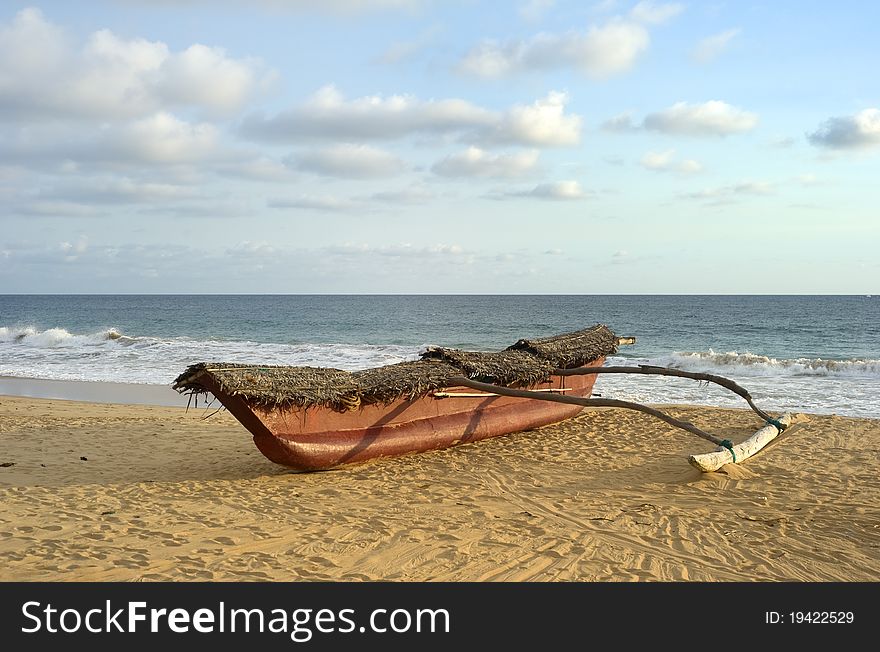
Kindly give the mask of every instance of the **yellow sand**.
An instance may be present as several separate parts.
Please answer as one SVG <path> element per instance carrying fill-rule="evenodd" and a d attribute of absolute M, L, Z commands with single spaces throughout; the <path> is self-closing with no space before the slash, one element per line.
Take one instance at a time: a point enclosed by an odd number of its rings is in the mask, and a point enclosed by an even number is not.
<path fill-rule="evenodd" d="M 880 421 L 813 415 L 745 464 L 704 476 L 686 464 L 686 454 L 711 450 L 712 445 L 640 414 L 599 409 L 551 427 L 436 452 L 374 462 L 329 472 L 297 475 L 273 464 L 256 451 L 247 432 L 226 412 L 203 421 L 204 412 L 172 408 L 107 405 L 0 396 L 0 463 L 15 463 L 0 469 L 0 580 L 537 580 L 541 581 L 742 580 L 876 581 L 880 575 Z M 748 411 L 675 406 L 671 413 L 739 442 L 762 424 Z"/>

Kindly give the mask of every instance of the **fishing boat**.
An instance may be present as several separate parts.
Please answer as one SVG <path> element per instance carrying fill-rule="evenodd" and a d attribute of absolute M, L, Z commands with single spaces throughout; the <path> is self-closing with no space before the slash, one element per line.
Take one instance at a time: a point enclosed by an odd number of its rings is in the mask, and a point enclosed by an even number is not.
<path fill-rule="evenodd" d="M 596 374 L 561 375 L 559 371 L 602 367 L 607 356 L 615 353 L 621 343 L 634 343 L 634 338 L 619 338 L 606 325 L 598 324 L 590 328 L 545 338 L 522 339 L 500 352 L 477 352 L 430 346 L 417 360 L 352 372 L 330 368 L 201 363 L 190 366 L 176 379 L 172 387 L 194 397 L 210 393 L 249 430 L 258 449 L 271 461 L 299 470 L 322 470 L 378 458 L 434 450 L 531 429 L 565 420 L 580 413 L 584 405 L 570 401 L 544 400 L 553 396 L 580 401 L 590 399 Z M 526 397 L 499 394 L 502 389 L 529 392 Z"/>
<path fill-rule="evenodd" d="M 755 405 L 750 393 L 729 378 L 650 365 L 603 367 L 606 357 L 617 352 L 619 345 L 636 343 L 633 337 L 617 337 L 606 325 L 598 324 L 590 328 L 550 337 L 520 340 L 500 352 L 477 352 L 430 346 L 417 360 L 352 372 L 331 368 L 212 363 L 191 364 L 174 382 L 173 388 L 194 398 L 211 394 L 252 433 L 257 448 L 271 461 L 302 471 L 324 470 L 373 459 L 434 450 L 545 426 L 576 416 L 585 407 L 608 407 L 638 410 L 717 445 L 715 451 L 688 456 L 689 463 L 702 472 L 714 471 L 729 463 L 739 463 L 756 454 L 792 424 L 793 416 L 786 413 L 775 418 Z M 593 398 L 592 391 L 597 375 L 606 373 L 680 377 L 719 385 L 741 396 L 766 425 L 738 444 L 649 406 L 611 398 Z"/>

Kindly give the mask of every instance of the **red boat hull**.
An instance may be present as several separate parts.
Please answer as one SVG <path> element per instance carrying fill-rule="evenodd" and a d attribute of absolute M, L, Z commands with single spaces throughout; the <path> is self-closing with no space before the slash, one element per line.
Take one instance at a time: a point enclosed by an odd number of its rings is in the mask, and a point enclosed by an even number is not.
<path fill-rule="evenodd" d="M 399 400 L 387 405 L 367 405 L 345 412 L 319 407 L 267 406 L 250 403 L 246 398 L 228 395 L 208 375 L 199 381 L 253 434 L 255 444 L 266 457 L 276 463 L 300 470 L 322 470 L 378 458 L 428 451 L 526 430 L 558 422 L 578 415 L 582 407 L 545 401 L 497 396 L 472 396 L 476 393 L 468 388 L 450 387 L 437 394 L 467 394 L 467 397 L 442 397 L 432 394 L 412 400 Z M 565 389 L 564 395 L 589 398 L 596 378 L 594 374 L 568 377 L 551 376 L 550 381 L 528 389 Z M 602 366 L 603 357 L 584 366 Z"/>

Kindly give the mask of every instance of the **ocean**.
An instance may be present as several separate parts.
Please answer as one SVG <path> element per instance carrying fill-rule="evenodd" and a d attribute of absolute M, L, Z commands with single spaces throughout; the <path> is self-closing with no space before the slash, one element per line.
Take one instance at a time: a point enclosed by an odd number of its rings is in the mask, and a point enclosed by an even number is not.
<path fill-rule="evenodd" d="M 352 370 L 415 359 L 428 344 L 487 351 L 505 348 L 522 337 L 542 337 L 604 323 L 620 336 L 637 336 L 637 342 L 609 359 L 607 364 L 652 364 L 727 376 L 746 387 L 762 408 L 880 418 L 880 296 L 814 296 L 458 295 L 0 295 L 0 376 L 47 379 L 134 383 L 168 386 L 188 364 L 207 361 L 324 366 Z M 605 397 L 648 403 L 682 403 L 745 407 L 744 401 L 720 388 L 684 379 L 607 375 L 599 377 L 594 391 Z"/>

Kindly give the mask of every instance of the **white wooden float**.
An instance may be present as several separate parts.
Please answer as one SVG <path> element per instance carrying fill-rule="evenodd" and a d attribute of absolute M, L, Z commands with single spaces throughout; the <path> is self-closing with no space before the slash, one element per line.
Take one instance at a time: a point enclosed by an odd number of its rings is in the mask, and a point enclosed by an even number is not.
<path fill-rule="evenodd" d="M 720 446 L 713 452 L 688 456 L 688 460 L 691 465 L 703 472 L 712 472 L 716 471 L 726 464 L 743 462 L 756 454 L 779 435 L 781 431 L 777 426 L 772 423 L 768 423 L 747 439 L 739 444 L 733 445 L 730 449 L 724 446 Z M 786 428 L 792 424 L 792 414 L 786 413 L 776 420 Z"/>

